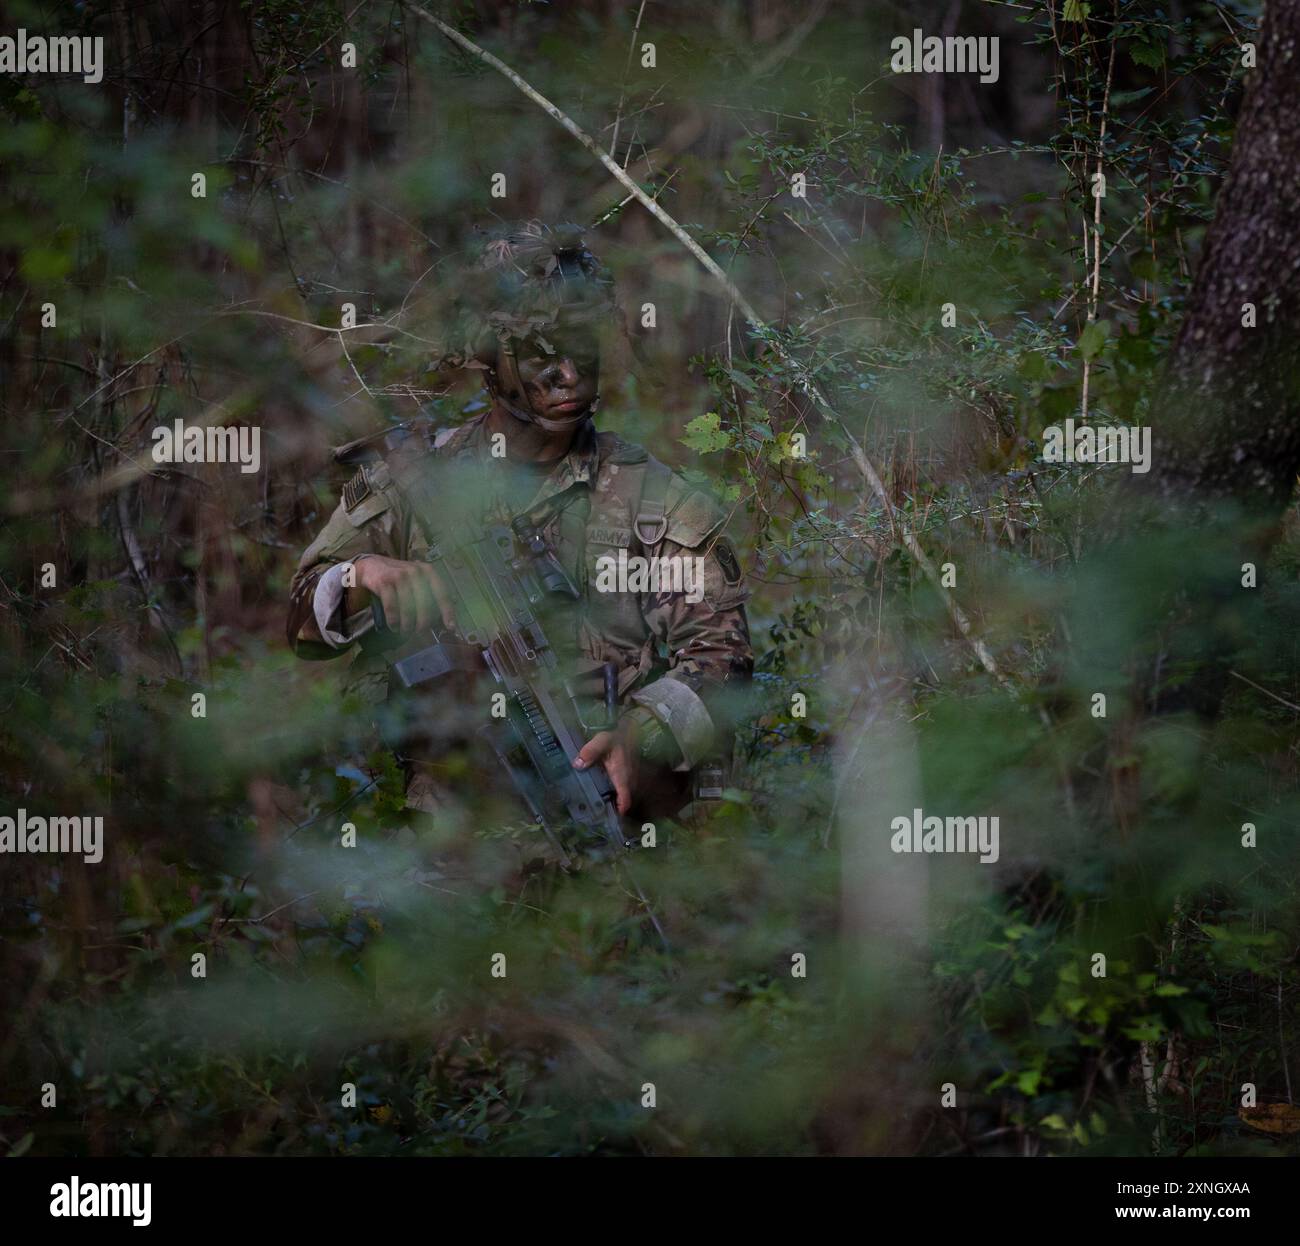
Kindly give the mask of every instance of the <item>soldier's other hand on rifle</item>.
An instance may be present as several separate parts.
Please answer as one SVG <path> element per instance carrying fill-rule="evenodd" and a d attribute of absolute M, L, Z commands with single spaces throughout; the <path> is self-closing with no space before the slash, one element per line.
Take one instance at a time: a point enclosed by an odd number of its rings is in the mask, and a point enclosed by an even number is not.
<path fill-rule="evenodd" d="M 376 554 L 368 554 L 354 560 L 355 586 L 347 589 L 347 614 L 367 608 L 373 596 L 382 603 L 387 628 L 396 633 L 412 633 L 432 627 L 439 615 L 445 628 L 455 629 L 456 621 L 450 596 L 433 567 L 424 562 L 399 560 Z"/>
<path fill-rule="evenodd" d="M 638 723 L 634 718 L 625 716 L 619 722 L 615 730 L 599 732 L 581 749 L 572 764 L 576 769 L 583 769 L 602 761 L 615 789 L 618 813 L 625 816 L 631 808 L 639 772 Z"/>

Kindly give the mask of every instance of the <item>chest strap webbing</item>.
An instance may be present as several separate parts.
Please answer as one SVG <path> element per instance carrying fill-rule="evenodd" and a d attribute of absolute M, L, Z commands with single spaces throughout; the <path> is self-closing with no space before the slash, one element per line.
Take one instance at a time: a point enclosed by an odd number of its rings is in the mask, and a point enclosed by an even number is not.
<path fill-rule="evenodd" d="M 642 473 L 641 491 L 636 514 L 633 521 L 633 532 L 644 547 L 649 548 L 663 540 L 667 530 L 666 499 L 672 476 L 671 468 L 656 460 L 648 458 Z"/>

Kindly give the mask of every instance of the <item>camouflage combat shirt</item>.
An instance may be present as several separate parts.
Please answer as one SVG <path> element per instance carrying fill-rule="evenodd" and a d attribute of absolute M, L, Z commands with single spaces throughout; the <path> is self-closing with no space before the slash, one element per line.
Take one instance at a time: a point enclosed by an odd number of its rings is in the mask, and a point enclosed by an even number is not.
<path fill-rule="evenodd" d="M 494 458 L 484 414 L 454 429 L 409 431 L 363 439 L 335 452 L 338 461 L 361 464 L 326 526 L 302 556 L 291 586 L 287 637 L 299 656 L 330 659 L 359 646 L 351 642 L 338 649 L 303 636 L 320 576 L 331 566 L 368 552 L 405 560 L 421 560 L 428 546 L 398 483 L 414 455 L 422 460 L 420 470 L 478 472 L 483 480 L 500 482 L 482 497 L 481 517 L 507 523 L 518 513 L 540 514 L 539 529 L 581 593 L 564 648 L 592 662 L 612 661 L 619 672 L 619 706 L 651 715 L 676 744 L 677 770 L 688 770 L 729 746 L 721 704 L 753 671 L 752 651 L 744 604 L 748 595 L 734 550 L 723 534 L 726 515 L 714 498 L 613 432 L 597 431 L 589 419 L 579 429 L 567 454 L 549 467 Z M 690 557 L 703 574 L 695 592 L 597 592 L 598 561 L 621 553 L 649 558 Z M 386 662 L 381 655 L 362 653 L 354 661 L 349 682 L 377 699 L 384 695 Z"/>

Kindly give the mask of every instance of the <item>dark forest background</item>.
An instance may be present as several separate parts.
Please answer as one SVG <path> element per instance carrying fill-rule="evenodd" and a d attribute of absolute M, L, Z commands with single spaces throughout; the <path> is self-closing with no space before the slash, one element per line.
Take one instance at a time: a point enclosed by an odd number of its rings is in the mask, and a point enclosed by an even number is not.
<path fill-rule="evenodd" d="M 764 327 L 596 159 L 501 74 L 401 2 L 7 3 L 3 31 L 103 36 L 104 82 L 36 75 L 0 78 L 0 631 L 0 810 L 106 816 L 104 862 L 6 855 L 0 863 L 0 1148 L 12 1154 L 1293 1154 L 1300 929 L 1297 882 L 1300 547 L 1290 501 L 1300 457 L 1296 334 L 1300 293 L 1300 5 L 1188 1 L 624 3 L 429 5 L 562 109 L 724 269 Z M 400 793 L 336 667 L 294 660 L 282 641 L 288 577 L 347 479 L 330 447 L 416 414 L 452 425 L 482 407 L 475 376 L 437 368 L 457 262 L 475 230 L 529 217 L 579 222 L 615 276 L 626 324 L 609 326 L 601 423 L 709 482 L 723 500 L 748 578 L 758 670 L 728 801 L 636 863 L 676 951 L 649 939 L 609 870 L 447 895 L 399 818 Z M 1001 818 L 999 862 L 890 853 L 889 820 L 915 809 Z M 1043 429 L 1067 420 L 1153 427 L 1154 469 L 1042 462 Z M 263 468 L 153 462 L 151 432 L 175 421 L 260 428 Z M 999 38 L 999 76 L 891 73 L 890 40 L 913 31 Z M 529 832 L 471 822 L 483 875 L 508 872 Z"/>

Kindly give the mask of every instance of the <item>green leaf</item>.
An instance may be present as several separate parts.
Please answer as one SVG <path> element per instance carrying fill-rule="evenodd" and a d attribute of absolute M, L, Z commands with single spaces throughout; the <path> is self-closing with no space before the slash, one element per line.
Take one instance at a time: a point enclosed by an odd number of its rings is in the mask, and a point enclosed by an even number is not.
<path fill-rule="evenodd" d="M 1159 1022 L 1153 1019 L 1141 1019 L 1136 1024 L 1123 1028 L 1122 1033 L 1127 1037 L 1136 1041 L 1156 1041 L 1162 1036 L 1163 1030 Z"/>
<path fill-rule="evenodd" d="M 1047 359 L 1041 352 L 1031 351 L 1021 357 L 1016 370 L 1022 378 L 1031 381 L 1045 381 L 1051 376 L 1051 367 Z"/>
<path fill-rule="evenodd" d="M 1157 69 L 1161 68 L 1164 62 L 1164 48 L 1156 44 L 1145 42 L 1134 42 L 1129 45 L 1129 55 L 1135 63 Z"/>
<path fill-rule="evenodd" d="M 210 919 L 214 910 L 214 904 L 207 903 L 199 906 L 178 920 L 174 924 L 175 929 L 180 930 L 192 929 L 204 924 Z"/>
<path fill-rule="evenodd" d="M 714 453 L 728 448 L 730 444 L 730 436 L 721 429 L 721 418 L 716 412 L 708 412 L 689 422 L 686 427 L 681 443 L 700 454 Z"/>
<path fill-rule="evenodd" d="M 1157 267 L 1156 262 L 1150 254 L 1145 251 L 1132 257 L 1130 261 L 1130 270 L 1135 278 L 1142 280 L 1153 281 L 1157 278 Z"/>
<path fill-rule="evenodd" d="M 21 267 L 24 276 L 33 283 L 40 283 L 59 280 L 72 269 L 72 256 L 68 251 L 44 246 L 34 246 L 25 250 L 21 259 Z"/>
<path fill-rule="evenodd" d="M 1086 20 L 1090 12 L 1090 4 L 1085 0 L 1065 0 L 1062 16 L 1062 21 L 1081 22 Z"/>
<path fill-rule="evenodd" d="M 1080 353 L 1085 360 L 1091 360 L 1097 357 L 1103 349 L 1110 332 L 1111 326 L 1109 321 L 1095 321 L 1089 323 L 1080 336 L 1078 345 Z"/>

